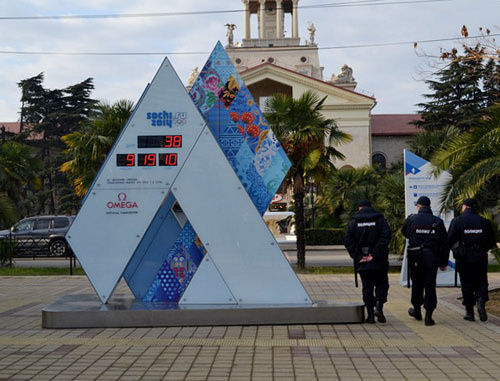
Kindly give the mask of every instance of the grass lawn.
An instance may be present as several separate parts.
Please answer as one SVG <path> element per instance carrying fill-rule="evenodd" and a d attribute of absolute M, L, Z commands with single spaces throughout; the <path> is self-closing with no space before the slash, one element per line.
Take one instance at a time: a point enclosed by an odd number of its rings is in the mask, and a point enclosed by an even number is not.
<path fill-rule="evenodd" d="M 66 275 L 70 275 L 69 268 L 67 267 L 61 268 L 45 267 L 37 268 L 15 267 L 11 268 L 7 267 L 2 267 L 0 270 L 0 276 L 43 276 Z M 84 271 L 80 268 L 75 268 L 77 269 L 73 269 L 73 275 L 85 275 Z"/>
<path fill-rule="evenodd" d="M 344 267 L 328 266 L 322 267 L 324 266 L 307 267 L 303 270 L 300 270 L 294 266 L 295 273 L 304 274 L 353 274 L 353 267 Z M 500 272 L 500 265 L 496 264 L 488 265 L 488 272 Z M 401 268 L 398 266 L 393 266 L 389 267 L 389 274 L 398 274 L 401 272 Z"/>
<path fill-rule="evenodd" d="M 18 267 L 8 268 L 10 267 L 4 267 L 0 269 L 0 276 L 45 276 L 66 275 L 70 275 L 68 267 L 61 268 L 45 267 L 38 268 Z M 353 267 L 316 266 L 314 267 L 307 267 L 303 270 L 299 270 L 295 266 L 294 269 L 298 274 L 353 274 Z M 500 272 L 500 265 L 488 265 L 488 272 Z M 400 273 L 400 267 L 394 266 L 389 268 L 389 273 L 396 274 Z M 80 268 L 77 268 L 72 270 L 74 275 L 85 275 L 84 271 Z M 499 292 L 499 307 L 500 305 L 500 290 Z"/>

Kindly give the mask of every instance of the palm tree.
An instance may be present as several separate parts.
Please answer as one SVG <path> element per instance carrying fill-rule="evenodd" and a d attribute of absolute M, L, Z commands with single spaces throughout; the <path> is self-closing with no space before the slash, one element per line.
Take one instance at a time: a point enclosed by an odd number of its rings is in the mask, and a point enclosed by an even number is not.
<path fill-rule="evenodd" d="M 409 143 L 409 150 L 419 156 L 427 160 L 429 160 L 433 153 L 438 149 L 446 142 L 458 136 L 461 132 L 461 130 L 452 126 L 450 126 L 442 129 L 432 130 L 425 130 L 423 129 L 413 137 Z"/>
<path fill-rule="evenodd" d="M 337 224 L 350 218 L 359 201 L 365 199 L 373 199 L 375 195 L 375 185 L 380 176 L 374 168 L 369 166 L 358 168 L 347 167 L 334 170 L 331 174 L 321 185 L 320 196 L 318 202 L 323 211 L 330 219 L 334 218 Z"/>
<path fill-rule="evenodd" d="M 0 193 L 0 229 L 4 229 L 9 227 L 13 225 L 18 219 L 18 215 L 16 207 L 12 200 L 4 193 Z"/>
<path fill-rule="evenodd" d="M 8 196 L 4 193 L 0 193 L 0 229 L 4 229 L 8 228 L 14 224 L 18 220 L 18 215 L 16 206 Z M 12 257 L 13 252 L 12 250 L 13 246 L 13 242 L 5 238 L 0 238 L 0 268 L 4 266 L 9 262 Z"/>
<path fill-rule="evenodd" d="M 83 197 L 88 190 L 107 155 L 132 112 L 134 106 L 132 101 L 127 100 L 120 100 L 111 105 L 104 103 L 99 104 L 97 113 L 92 117 L 90 122 L 84 125 L 81 131 L 68 134 L 62 137 L 63 142 L 68 146 L 65 152 L 69 159 L 61 165 L 60 171 L 67 175 L 76 193 L 79 197 Z"/>
<path fill-rule="evenodd" d="M 453 176 L 446 188 L 442 198 L 443 205 L 450 205 L 451 200 L 455 200 L 456 207 L 460 205 L 466 197 L 475 197 L 492 182 L 498 185 L 500 177 L 500 104 L 496 104 L 488 109 L 484 118 L 471 130 L 455 137 L 448 142 L 432 156 L 431 161 L 436 166 L 435 175 L 447 169 Z M 496 200 L 500 205 L 500 197 L 496 191 Z"/>
<path fill-rule="evenodd" d="M 9 141 L 0 145 L 0 193 L 3 194 L 3 204 L 7 210 L 3 211 L 10 217 L 6 218 L 11 222 L 12 216 L 17 214 L 26 215 L 30 212 L 26 207 L 26 201 L 31 191 L 40 189 L 41 185 L 39 174 L 42 168 L 42 164 L 40 160 L 35 157 L 34 152 L 32 148 L 24 144 L 12 141 Z M 15 207 L 15 213 L 11 210 Z"/>
<path fill-rule="evenodd" d="M 281 143 L 292 164 L 287 180 L 292 184 L 295 209 L 295 218 L 297 241 L 297 264 L 302 270 L 305 266 L 305 230 L 304 207 L 305 185 L 307 181 L 321 182 L 328 174 L 333 167 L 332 161 L 338 159 L 343 160 L 345 156 L 334 147 L 340 144 L 348 142 L 352 139 L 350 135 L 340 131 L 334 120 L 324 118 L 321 112 L 326 97 L 321 98 L 312 91 L 306 91 L 298 100 L 283 94 L 276 94 L 269 99 L 266 105 L 269 111 L 266 116 L 274 132 Z"/>
<path fill-rule="evenodd" d="M 386 174 L 377 185 L 377 189 L 375 202 L 376 206 L 384 215 L 391 229 L 391 233 L 390 251 L 393 252 L 402 254 L 404 249 L 405 239 L 401 232 L 401 226 L 403 225 L 405 218 L 405 195 L 404 176 L 402 171 L 397 171 L 395 172 Z"/>
<path fill-rule="evenodd" d="M 401 233 L 400 229 L 405 217 L 404 180 L 402 170 L 397 170 L 390 172 L 380 173 L 371 166 L 356 168 L 342 168 L 335 171 L 322 185 L 319 203 L 323 212 L 323 222 L 328 219 L 330 223 L 334 223 L 336 227 L 345 226 L 357 210 L 359 201 L 364 200 L 370 200 L 375 208 L 385 215 L 391 229 L 392 234 L 390 246 L 391 252 L 397 252 L 401 253 L 404 248 L 404 238 Z"/>

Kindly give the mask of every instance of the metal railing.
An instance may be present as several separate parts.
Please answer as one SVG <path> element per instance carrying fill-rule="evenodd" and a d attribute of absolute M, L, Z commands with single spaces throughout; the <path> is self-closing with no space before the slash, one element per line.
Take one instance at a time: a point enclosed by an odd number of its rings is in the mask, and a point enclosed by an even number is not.
<path fill-rule="evenodd" d="M 0 240 L 5 248 L 9 247 L 12 251 L 15 257 L 21 258 L 28 257 L 39 257 L 43 256 L 52 257 L 56 256 L 63 257 L 68 257 L 72 254 L 71 249 L 66 243 L 66 249 L 63 255 L 55 255 L 50 252 L 50 242 L 53 240 L 65 240 L 61 237 L 55 238 L 45 234 L 35 238 L 21 238 L 13 237 L 11 233 L 7 236 L 1 237 Z"/>
<path fill-rule="evenodd" d="M 50 238 L 48 235 L 35 238 L 23 238 L 21 239 L 13 237 L 10 235 L 0 238 L 0 267 L 5 266 L 13 267 L 13 260 L 17 259 L 28 258 L 38 259 L 47 258 L 52 258 L 69 259 L 69 269 L 70 275 L 72 275 L 77 266 L 77 259 L 70 247 L 66 244 L 65 254 L 56 256 L 51 253 L 49 247 Z"/>

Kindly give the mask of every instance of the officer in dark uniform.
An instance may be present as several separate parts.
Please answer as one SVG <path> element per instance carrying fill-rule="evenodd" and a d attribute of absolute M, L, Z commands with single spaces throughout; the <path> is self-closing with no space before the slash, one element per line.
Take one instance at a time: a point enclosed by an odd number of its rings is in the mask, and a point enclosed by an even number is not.
<path fill-rule="evenodd" d="M 422 320 L 421 307 L 423 305 L 426 311 L 425 320 L 425 325 L 430 326 L 435 324 L 432 315 L 437 305 L 436 282 L 438 266 L 442 271 L 446 270 L 449 256 L 449 247 L 447 243 L 447 236 L 446 229 L 443 222 L 440 218 L 434 216 L 430 207 L 430 198 L 423 196 L 418 199 L 417 204 L 418 213 L 410 215 L 406 220 L 403 226 L 402 231 L 403 235 L 410 241 L 407 250 L 407 259 L 409 262 L 409 275 L 412 283 L 411 302 L 413 307 L 408 310 L 409 315 L 413 317 L 417 320 Z"/>
<path fill-rule="evenodd" d="M 474 304 L 477 302 L 478 313 L 481 321 L 487 321 L 487 315 L 485 307 L 485 303 L 489 300 L 488 295 L 488 282 L 487 277 L 488 255 L 488 251 L 496 246 L 496 242 L 491 222 L 477 214 L 476 209 L 476 201 L 473 199 L 466 199 L 463 203 L 462 207 L 463 215 L 454 219 L 451 223 L 448 235 L 449 243 L 452 248 L 460 276 L 463 301 L 466 311 L 465 320 L 474 321 Z"/>
<path fill-rule="evenodd" d="M 349 222 L 345 239 L 345 245 L 350 255 L 353 259 L 355 268 L 359 273 L 361 277 L 363 290 L 363 300 L 367 309 L 367 314 L 366 323 L 375 323 L 375 315 L 380 323 L 385 323 L 386 319 L 383 313 L 383 305 L 387 300 L 389 286 L 388 279 L 388 247 L 390 240 L 391 234 L 389 226 L 383 215 L 372 208 L 369 201 L 361 201 L 358 205 L 358 211 Z"/>

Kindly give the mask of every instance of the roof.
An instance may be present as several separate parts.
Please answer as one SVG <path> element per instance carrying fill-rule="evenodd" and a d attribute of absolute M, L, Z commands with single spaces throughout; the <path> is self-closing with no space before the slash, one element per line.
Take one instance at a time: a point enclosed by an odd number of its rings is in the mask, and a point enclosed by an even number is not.
<path fill-rule="evenodd" d="M 19 133 L 20 129 L 20 123 L 18 122 L 0 122 L 0 129 L 3 125 L 5 127 L 6 131 L 6 132 L 15 133 L 15 134 Z"/>
<path fill-rule="evenodd" d="M 375 101 L 375 98 L 340 86 L 334 85 L 333 83 L 321 80 L 307 75 L 281 66 L 266 62 L 261 64 L 260 64 L 247 69 L 239 73 L 241 76 L 242 74 L 257 70 L 263 67 L 268 66 L 276 68 L 304 77 L 308 79 L 313 80 L 332 87 L 337 89 L 361 96 L 369 99 Z"/>
<path fill-rule="evenodd" d="M 5 127 L 5 130 L 7 134 L 16 134 L 20 133 L 20 122 L 1 122 L 0 120 L 0 128 Z M 42 139 L 42 135 L 41 133 L 35 134 L 36 133 L 31 133 L 27 140 L 38 140 Z M 30 126 L 29 125 L 25 125 L 25 128 Z M 1 135 L 1 130 L 0 133 Z"/>
<path fill-rule="evenodd" d="M 422 119 L 419 114 L 372 114 L 370 123 L 371 125 L 371 134 L 377 136 L 409 136 L 417 134 L 421 130 L 416 126 L 410 123 L 413 121 Z"/>

